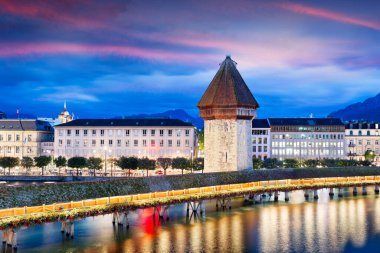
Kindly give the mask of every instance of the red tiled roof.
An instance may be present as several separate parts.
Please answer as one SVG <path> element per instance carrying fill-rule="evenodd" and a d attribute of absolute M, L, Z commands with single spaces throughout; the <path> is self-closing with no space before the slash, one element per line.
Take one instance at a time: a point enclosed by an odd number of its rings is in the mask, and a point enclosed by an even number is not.
<path fill-rule="evenodd" d="M 228 56 L 227 56 L 220 66 L 220 67 L 207 89 L 203 95 L 197 106 L 201 109 L 207 107 L 241 107 L 258 108 L 259 105 L 246 84 L 238 71 L 236 67 L 236 63 Z"/>

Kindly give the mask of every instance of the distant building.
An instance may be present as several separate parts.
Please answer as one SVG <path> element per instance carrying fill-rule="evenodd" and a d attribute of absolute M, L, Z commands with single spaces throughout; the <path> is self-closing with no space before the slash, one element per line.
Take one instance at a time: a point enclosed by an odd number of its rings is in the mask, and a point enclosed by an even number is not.
<path fill-rule="evenodd" d="M 364 156 L 366 151 L 373 151 L 375 156 L 374 161 L 376 164 L 380 164 L 380 134 L 379 123 L 359 122 L 350 122 L 345 124 L 346 130 L 346 144 L 347 158 L 361 161 L 366 159 Z"/>
<path fill-rule="evenodd" d="M 256 100 L 241 76 L 236 67 L 236 63 L 228 56 L 221 64 L 219 69 L 203 95 L 197 106 L 200 110 L 200 116 L 205 120 L 204 129 L 204 136 L 205 172 L 235 171 L 252 168 L 252 138 L 251 134 L 252 126 L 252 120 L 256 115 L 256 110 L 259 106 Z"/>
<path fill-rule="evenodd" d="M 254 157 L 266 158 L 264 156 L 275 158 L 282 160 L 290 158 L 302 160 L 311 159 L 321 159 L 325 158 L 342 159 L 346 158 L 345 149 L 345 129 L 344 125 L 339 119 L 331 118 L 269 118 L 266 125 L 264 120 L 254 121 L 252 131 L 255 141 L 253 144 Z M 263 144 L 265 141 L 271 143 L 268 145 Z M 262 151 L 266 148 L 267 152 Z"/>
<path fill-rule="evenodd" d="M 43 155 L 47 156 L 52 155 L 53 150 L 52 147 L 54 134 L 53 129 L 48 122 L 32 119 L 0 119 L 0 156 L 8 156 L 21 158 L 25 156 L 34 157 Z"/>
<path fill-rule="evenodd" d="M 181 157 L 192 158 L 197 151 L 196 128 L 190 123 L 175 119 L 146 119 L 77 119 L 64 124 L 55 126 L 55 133 L 54 144 L 55 156 L 64 156 L 68 158 L 76 156 L 92 157 L 93 156 L 102 158 L 107 157 L 117 158 L 123 156 L 148 157 L 154 159 L 161 157 Z"/>
<path fill-rule="evenodd" d="M 58 115 L 58 119 L 59 123 L 63 124 L 69 122 L 73 120 L 73 116 L 71 115 L 70 114 L 67 109 L 66 100 L 64 103 L 64 108 L 62 112 Z"/>
<path fill-rule="evenodd" d="M 254 158 L 258 158 L 264 160 L 267 158 L 270 158 L 271 155 L 270 150 L 271 152 L 270 146 L 271 144 L 270 127 L 268 119 L 254 119 L 252 122 L 252 140 L 253 156 Z"/>

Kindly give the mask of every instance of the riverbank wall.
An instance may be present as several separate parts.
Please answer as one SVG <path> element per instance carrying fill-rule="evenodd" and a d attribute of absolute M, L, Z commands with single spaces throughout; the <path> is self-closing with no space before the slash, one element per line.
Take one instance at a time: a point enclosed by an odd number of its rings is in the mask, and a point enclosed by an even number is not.
<path fill-rule="evenodd" d="M 150 177 L 111 179 L 113 180 L 99 178 L 95 181 L 90 181 L 68 182 L 53 184 L 25 185 L 6 187 L 8 186 L 0 186 L 0 209 L 24 206 L 31 206 L 87 199 L 135 194 L 161 191 L 176 190 L 197 187 L 201 187 L 217 185 L 244 183 L 250 182 L 270 180 L 331 177 L 368 176 L 380 175 L 380 168 L 376 167 L 346 167 L 344 168 L 317 168 L 285 169 L 255 170 L 231 172 L 200 174 L 173 175 L 167 176 L 154 176 Z"/>

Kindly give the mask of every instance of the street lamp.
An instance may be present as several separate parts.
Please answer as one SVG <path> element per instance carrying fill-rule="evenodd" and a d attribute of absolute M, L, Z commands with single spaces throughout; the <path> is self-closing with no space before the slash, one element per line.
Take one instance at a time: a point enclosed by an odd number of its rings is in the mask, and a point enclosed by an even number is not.
<path fill-rule="evenodd" d="M 107 174 L 107 151 L 111 152 L 110 148 L 109 151 L 105 145 L 103 149 L 104 149 L 105 164 L 104 169 L 105 177 Z"/>

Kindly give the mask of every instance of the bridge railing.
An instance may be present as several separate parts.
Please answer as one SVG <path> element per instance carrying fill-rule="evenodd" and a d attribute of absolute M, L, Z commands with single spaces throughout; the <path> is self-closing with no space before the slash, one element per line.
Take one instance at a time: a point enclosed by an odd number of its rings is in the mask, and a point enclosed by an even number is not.
<path fill-rule="evenodd" d="M 210 186 L 167 191 L 157 192 L 120 196 L 107 197 L 83 200 L 79 201 L 73 201 L 62 203 L 56 203 L 47 205 L 18 207 L 0 210 L 0 218 L 22 215 L 39 213 L 57 211 L 70 210 L 76 208 L 90 207 L 94 206 L 128 202 L 129 201 L 140 201 L 163 198 L 177 196 L 195 195 L 198 194 L 207 193 L 222 192 L 259 187 L 295 185 L 299 185 L 329 183 L 360 182 L 365 182 L 377 180 L 380 180 L 380 176 L 358 176 L 354 177 L 341 177 L 323 178 L 299 179 L 273 180 L 234 184 Z"/>

